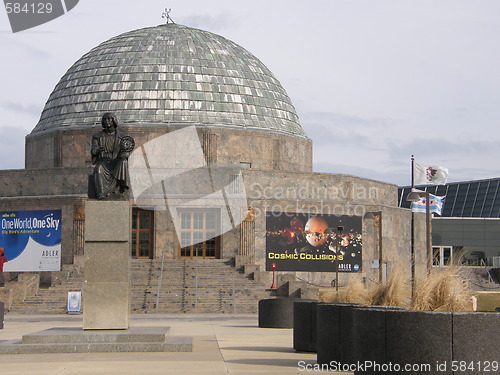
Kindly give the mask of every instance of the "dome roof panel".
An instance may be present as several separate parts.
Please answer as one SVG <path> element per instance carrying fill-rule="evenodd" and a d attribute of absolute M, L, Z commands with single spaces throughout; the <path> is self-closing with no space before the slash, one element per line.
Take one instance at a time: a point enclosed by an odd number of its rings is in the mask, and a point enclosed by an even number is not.
<path fill-rule="evenodd" d="M 255 56 L 238 45 L 216 34 L 175 24 L 166 25 L 136 30 L 114 37 L 94 48 L 77 61 L 61 79 L 49 97 L 38 123 L 32 133 L 65 126 L 94 126 L 104 111 L 115 111 L 121 124 L 151 123 L 157 125 L 191 123 L 210 126 L 222 126 L 226 125 L 280 132 L 306 137 L 290 99 L 277 79 Z"/>

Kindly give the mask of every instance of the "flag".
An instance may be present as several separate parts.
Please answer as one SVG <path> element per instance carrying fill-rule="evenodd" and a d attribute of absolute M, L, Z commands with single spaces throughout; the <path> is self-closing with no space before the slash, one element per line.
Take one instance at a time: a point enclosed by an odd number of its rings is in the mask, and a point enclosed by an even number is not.
<path fill-rule="evenodd" d="M 430 194 L 429 195 L 429 207 L 430 213 L 435 213 L 441 216 L 444 202 L 445 196 L 440 197 Z M 426 213 L 426 198 L 424 195 L 418 202 L 412 202 L 411 207 L 412 212 Z"/>
<path fill-rule="evenodd" d="M 415 163 L 414 185 L 442 185 L 446 184 L 447 179 L 448 175 L 448 169 L 443 167 L 437 166 L 426 166 L 416 163 Z"/>

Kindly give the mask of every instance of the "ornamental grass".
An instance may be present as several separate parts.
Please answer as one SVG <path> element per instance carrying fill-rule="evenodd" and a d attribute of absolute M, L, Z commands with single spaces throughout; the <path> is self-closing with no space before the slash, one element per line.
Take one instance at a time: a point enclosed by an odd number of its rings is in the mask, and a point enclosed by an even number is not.
<path fill-rule="evenodd" d="M 338 291 L 332 290 L 322 293 L 320 302 L 345 303 L 356 303 L 371 306 L 394 306 L 405 307 L 415 311 L 437 311 L 460 312 L 473 311 L 472 294 L 467 280 L 460 276 L 458 267 L 454 266 L 432 269 L 426 278 L 416 283 L 412 298 L 411 293 L 411 285 L 408 276 L 401 267 L 395 266 L 387 282 L 379 283 L 369 289 L 359 280 L 355 280 L 347 286 L 342 288 Z"/>
<path fill-rule="evenodd" d="M 462 312 L 473 311 L 472 297 L 472 293 L 469 288 L 467 281 L 459 275 L 459 268 L 454 266 L 449 267 L 434 269 L 431 272 L 425 279 L 417 283 L 410 308 L 411 310 L 420 311 L 433 311 Z"/>

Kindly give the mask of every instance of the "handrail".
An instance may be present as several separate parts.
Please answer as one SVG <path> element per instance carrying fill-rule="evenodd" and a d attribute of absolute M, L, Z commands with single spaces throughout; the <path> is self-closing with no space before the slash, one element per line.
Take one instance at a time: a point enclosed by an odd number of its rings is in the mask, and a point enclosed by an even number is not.
<path fill-rule="evenodd" d="M 161 265 L 160 274 L 158 278 L 158 284 L 156 300 L 156 311 L 158 312 L 159 305 L 159 301 L 162 283 L 163 277 L 164 266 L 165 250 L 163 250 L 162 253 Z"/>
<path fill-rule="evenodd" d="M 488 269 L 486 264 L 484 260 L 484 259 L 481 258 L 480 261 L 481 264 L 484 268 L 486 272 L 488 277 L 488 281 L 492 283 L 494 282 L 494 281 L 489 270 Z"/>

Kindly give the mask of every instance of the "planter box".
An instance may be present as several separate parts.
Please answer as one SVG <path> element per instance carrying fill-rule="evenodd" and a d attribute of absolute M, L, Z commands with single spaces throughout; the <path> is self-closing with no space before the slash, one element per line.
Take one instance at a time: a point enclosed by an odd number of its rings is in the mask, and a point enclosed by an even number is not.
<path fill-rule="evenodd" d="M 486 362 L 500 361 L 500 313 L 496 312 L 476 312 L 472 313 L 453 313 L 453 360 L 458 361 L 462 361 L 468 364 L 475 364 L 475 371 L 457 371 L 453 374 L 466 374 L 495 373 L 492 368 L 486 373 Z M 478 363 L 483 367 L 479 370 Z"/>
<path fill-rule="evenodd" d="M 375 308 L 357 308 L 353 310 L 353 362 L 361 361 L 359 362 L 370 361 L 376 363 L 385 363 L 386 359 L 386 316 L 386 309 L 381 309 Z M 367 374 L 374 373 L 368 370 L 363 373 Z"/>
<path fill-rule="evenodd" d="M 281 298 L 276 298 L 259 300 L 258 318 L 259 322 L 259 327 L 264 328 L 293 328 L 293 316 L 294 302 L 299 301 L 307 301 L 311 302 L 314 300 L 305 300 L 298 298 Z"/>
<path fill-rule="evenodd" d="M 403 310 L 401 311 L 386 311 L 386 348 L 387 352 L 386 363 L 398 364 L 402 366 L 407 365 L 429 365 L 431 368 L 427 371 L 402 371 L 397 373 L 410 375 L 416 373 L 423 374 L 452 375 L 450 368 L 452 359 L 452 313 L 448 312 L 435 312 L 407 311 Z M 436 368 L 436 364 L 445 362 L 447 363 L 448 371 L 441 371 Z"/>
<path fill-rule="evenodd" d="M 355 371 L 355 374 L 385 374 L 390 372 L 386 365 L 400 366 L 402 370 L 394 372 L 400 374 L 434 374 L 438 375 L 465 374 L 481 374 L 487 364 L 498 360 L 500 353 L 498 342 L 500 335 L 500 313 L 480 313 L 476 312 L 464 313 L 414 311 L 374 308 L 355 308 L 353 312 L 353 333 L 354 337 L 353 352 L 354 361 L 376 363 L 378 367 L 366 367 L 361 371 Z M 462 363 L 475 366 L 474 370 L 460 371 L 460 367 L 452 368 L 453 363 L 459 366 Z M 405 365 L 421 366 L 417 368 L 405 370 Z M 490 366 L 490 372 L 494 372 L 494 368 Z M 478 366 L 484 366 L 480 370 Z"/>
<path fill-rule="evenodd" d="M 295 351 L 316 352 L 317 328 L 317 307 L 319 302 L 315 301 L 310 302 L 302 301 L 294 301 L 293 316 L 293 347 Z"/>
<path fill-rule="evenodd" d="M 328 364 L 333 361 L 344 363 L 351 363 L 352 359 L 352 329 L 353 325 L 352 316 L 353 308 L 358 304 L 324 303 L 319 303 L 317 307 L 317 364 Z"/>

